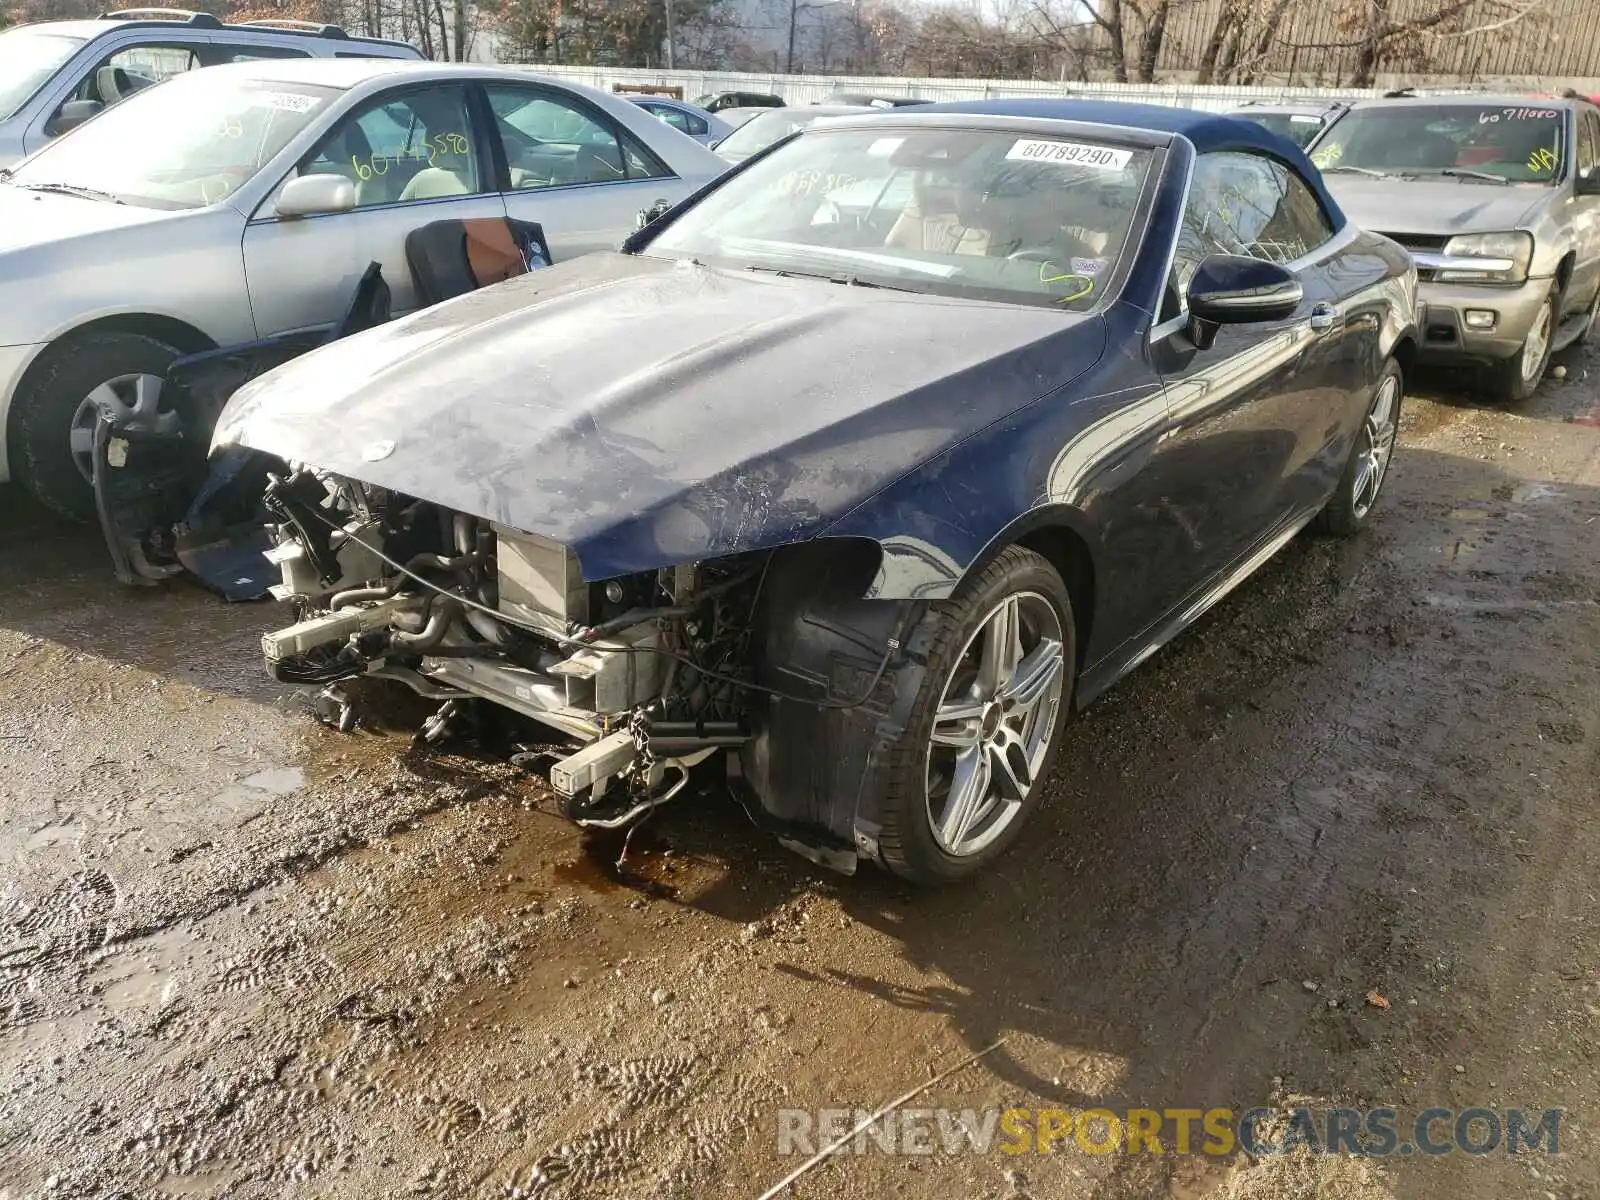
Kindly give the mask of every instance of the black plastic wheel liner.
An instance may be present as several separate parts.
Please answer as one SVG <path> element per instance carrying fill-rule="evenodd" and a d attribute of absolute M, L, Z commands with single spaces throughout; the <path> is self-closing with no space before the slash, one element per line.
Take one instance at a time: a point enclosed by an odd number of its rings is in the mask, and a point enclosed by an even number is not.
<path fill-rule="evenodd" d="M 750 715 L 754 736 L 740 752 L 739 769 L 773 831 L 874 858 L 889 755 L 904 735 L 906 718 L 922 678 L 922 666 L 901 649 L 889 650 L 890 639 L 903 643 L 927 607 L 925 602 L 861 599 L 876 570 L 878 549 L 869 542 L 840 539 L 822 539 L 778 551 L 765 584 L 753 642 L 753 677 L 758 684 L 798 697 L 814 697 L 819 704 L 752 694 Z"/>

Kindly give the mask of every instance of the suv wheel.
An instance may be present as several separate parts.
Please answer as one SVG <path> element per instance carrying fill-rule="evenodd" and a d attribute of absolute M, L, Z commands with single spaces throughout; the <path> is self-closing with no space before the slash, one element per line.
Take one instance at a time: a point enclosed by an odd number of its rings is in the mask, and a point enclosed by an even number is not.
<path fill-rule="evenodd" d="M 1542 379 L 1550 361 L 1553 341 L 1556 330 L 1560 290 L 1558 286 L 1552 286 L 1519 352 L 1510 358 L 1494 364 L 1490 382 L 1490 393 L 1500 402 L 1520 402 L 1532 396 Z"/>
<path fill-rule="evenodd" d="M 144 335 L 113 332 L 69 337 L 49 347 L 16 393 L 11 411 L 8 448 L 14 476 L 43 504 L 67 517 L 85 521 L 95 514 L 92 487 L 93 443 L 98 406 L 103 403 L 129 416 L 136 415 L 152 426 L 178 419 L 172 408 L 171 389 L 164 386 L 166 370 L 180 351 Z"/>

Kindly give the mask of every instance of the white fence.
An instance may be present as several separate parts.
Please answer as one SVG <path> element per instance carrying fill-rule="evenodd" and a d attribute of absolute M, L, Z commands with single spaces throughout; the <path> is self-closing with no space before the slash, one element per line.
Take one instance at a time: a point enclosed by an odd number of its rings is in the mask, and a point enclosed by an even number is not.
<path fill-rule="evenodd" d="M 1184 84 L 1132 84 L 1002 80 L 864 77 L 561 66 L 537 64 L 528 69 L 610 91 L 614 85 L 680 87 L 685 100 L 714 92 L 741 91 L 777 94 L 792 104 L 815 102 L 838 90 L 943 101 L 972 100 L 1007 97 L 1068 97 L 1131 101 L 1208 110 L 1226 110 L 1247 100 L 1354 99 L 1378 95 L 1376 90 L 1324 88 L 1211 86 Z"/>

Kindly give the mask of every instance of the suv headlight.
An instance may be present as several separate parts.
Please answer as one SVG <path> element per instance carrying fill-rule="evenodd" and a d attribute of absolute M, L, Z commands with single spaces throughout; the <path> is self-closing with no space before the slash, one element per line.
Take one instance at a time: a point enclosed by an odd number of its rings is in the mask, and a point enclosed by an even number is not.
<path fill-rule="evenodd" d="M 1534 244 L 1531 234 L 1521 231 L 1456 236 L 1450 240 L 1443 249 L 1445 258 L 1483 259 L 1482 266 L 1455 266 L 1437 270 L 1434 277 L 1440 282 L 1469 282 L 1519 284 L 1527 280 Z"/>

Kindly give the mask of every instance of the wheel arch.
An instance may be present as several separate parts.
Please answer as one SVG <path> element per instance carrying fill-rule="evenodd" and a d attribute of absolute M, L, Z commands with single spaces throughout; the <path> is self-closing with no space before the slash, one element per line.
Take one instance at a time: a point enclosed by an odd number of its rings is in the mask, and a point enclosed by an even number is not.
<path fill-rule="evenodd" d="M 1569 286 L 1576 263 L 1576 252 L 1569 249 L 1558 262 L 1555 273 L 1555 278 L 1560 291 L 1564 294 Z"/>
<path fill-rule="evenodd" d="M 1043 556 L 1063 579 L 1072 603 L 1076 646 L 1077 668 L 1080 672 L 1086 662 L 1096 614 L 1099 584 L 1095 550 L 1098 540 L 1088 519 L 1080 510 L 1066 505 L 1046 505 L 1029 511 L 999 534 L 969 566 L 962 579 L 967 578 L 981 570 L 1008 546 L 1019 545 Z"/>

